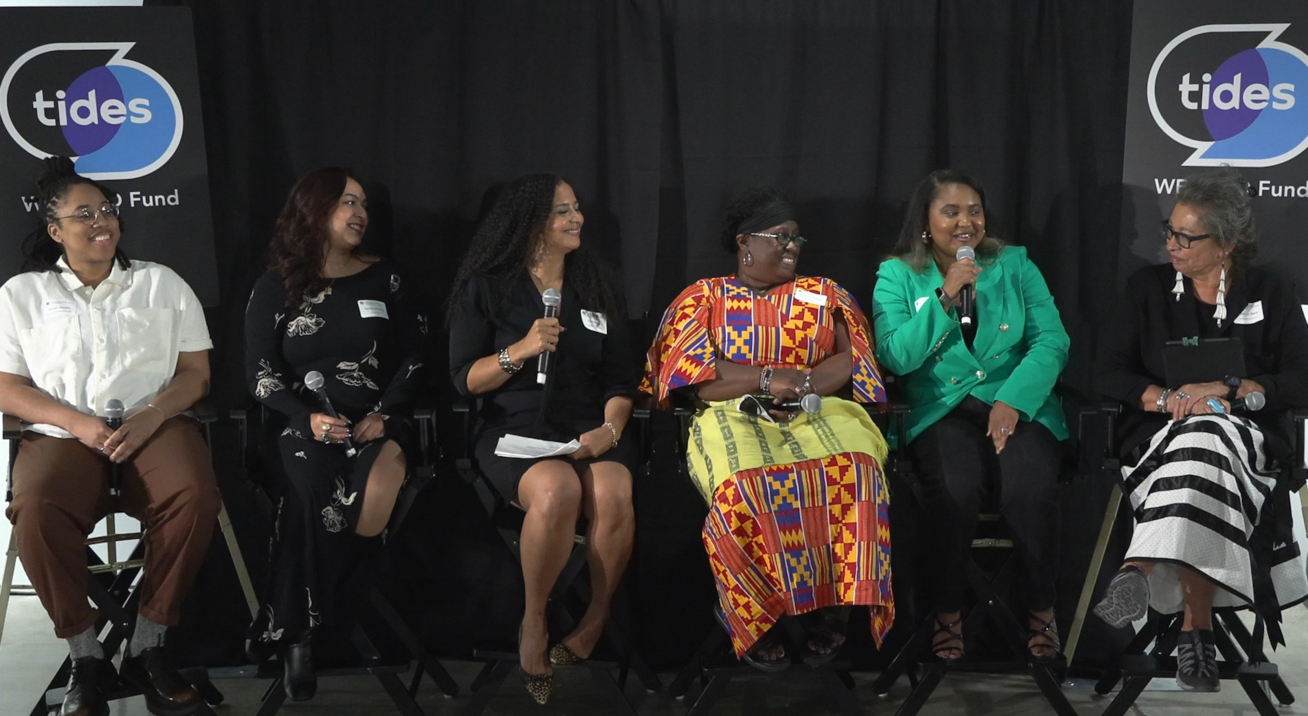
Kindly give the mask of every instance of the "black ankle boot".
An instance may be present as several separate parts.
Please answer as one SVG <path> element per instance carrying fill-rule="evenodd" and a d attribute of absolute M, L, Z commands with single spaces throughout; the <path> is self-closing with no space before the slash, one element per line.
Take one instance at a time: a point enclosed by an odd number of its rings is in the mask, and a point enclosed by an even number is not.
<path fill-rule="evenodd" d="M 285 657 L 284 688 L 288 698 L 294 701 L 302 701 L 312 699 L 316 692 L 317 685 L 312 653 L 312 632 L 306 632 L 300 639 L 288 645 Z"/>

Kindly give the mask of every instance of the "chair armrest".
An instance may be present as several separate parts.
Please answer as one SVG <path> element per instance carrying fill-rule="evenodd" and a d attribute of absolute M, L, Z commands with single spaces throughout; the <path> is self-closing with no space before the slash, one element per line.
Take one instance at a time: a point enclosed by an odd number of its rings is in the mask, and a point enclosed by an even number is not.
<path fill-rule="evenodd" d="M 17 416 L 9 414 L 3 414 L 3 439 L 8 440 L 15 440 L 21 437 L 21 421 Z"/>
<path fill-rule="evenodd" d="M 196 420 L 202 424 L 208 425 L 217 422 L 218 416 L 216 409 L 210 401 L 206 398 L 202 398 L 192 406 L 192 411 L 194 412 Z"/>

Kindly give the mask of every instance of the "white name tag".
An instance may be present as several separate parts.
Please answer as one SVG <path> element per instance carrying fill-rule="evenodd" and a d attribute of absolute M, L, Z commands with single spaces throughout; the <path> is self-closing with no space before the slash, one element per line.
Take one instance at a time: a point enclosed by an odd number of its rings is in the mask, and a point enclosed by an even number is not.
<path fill-rule="evenodd" d="M 1255 324 L 1264 320 L 1264 315 L 1261 301 L 1256 301 L 1247 305 L 1243 311 L 1234 319 L 1234 323 L 1241 325 Z"/>
<path fill-rule="evenodd" d="M 580 312 L 583 323 L 585 327 L 592 331 L 607 335 L 607 323 L 605 314 L 597 312 L 588 311 L 583 309 Z"/>
<path fill-rule="evenodd" d="M 827 304 L 827 296 L 811 292 L 801 289 L 797 289 L 794 294 L 796 299 L 813 305 L 824 306 Z"/>
<path fill-rule="evenodd" d="M 372 300 L 359 300 L 358 302 L 361 318 L 389 318 L 386 304 L 384 302 Z"/>
<path fill-rule="evenodd" d="M 43 303 L 43 320 L 48 321 L 59 316 L 72 315 L 75 313 L 75 306 L 72 301 L 60 300 L 48 300 Z"/>
<path fill-rule="evenodd" d="M 920 310 L 921 308 L 931 297 L 922 297 L 915 300 L 915 310 Z"/>

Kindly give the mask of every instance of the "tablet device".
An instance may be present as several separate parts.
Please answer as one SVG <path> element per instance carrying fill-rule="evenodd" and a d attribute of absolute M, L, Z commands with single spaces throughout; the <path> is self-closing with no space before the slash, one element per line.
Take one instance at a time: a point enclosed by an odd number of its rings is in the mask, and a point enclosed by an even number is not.
<path fill-rule="evenodd" d="M 1165 343 L 1163 356 L 1168 388 L 1175 389 L 1190 383 L 1220 382 L 1227 376 L 1245 377 L 1245 366 L 1242 342 L 1238 337 L 1172 341 Z"/>

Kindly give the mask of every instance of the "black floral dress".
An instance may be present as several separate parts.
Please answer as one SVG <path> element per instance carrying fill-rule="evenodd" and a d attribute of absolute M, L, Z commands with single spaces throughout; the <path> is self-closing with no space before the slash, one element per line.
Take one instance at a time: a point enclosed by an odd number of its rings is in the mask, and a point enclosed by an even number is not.
<path fill-rule="evenodd" d="M 317 295 L 304 295 L 296 308 L 288 308 L 279 277 L 270 271 L 258 279 L 246 310 L 246 377 L 252 395 L 270 409 L 285 482 L 273 488 L 277 511 L 271 547 L 270 576 L 264 603 L 250 630 L 250 639 L 261 642 L 292 641 L 309 629 L 332 621 L 336 589 L 355 567 L 363 540 L 353 532 L 363 505 L 369 472 L 384 440 L 394 440 L 401 447 L 410 466 L 417 465 L 417 440 L 412 421 L 412 400 L 424 377 L 427 320 L 405 300 L 400 276 L 391 262 L 382 259 L 356 274 L 335 279 Z M 304 376 L 314 370 L 323 374 L 327 392 L 338 414 L 356 424 L 372 412 L 384 414 L 385 437 L 359 446 L 355 457 L 348 457 L 342 445 L 320 443 L 314 438 L 320 428 L 309 424 L 311 413 L 323 412 L 312 392 L 303 386 Z"/>

